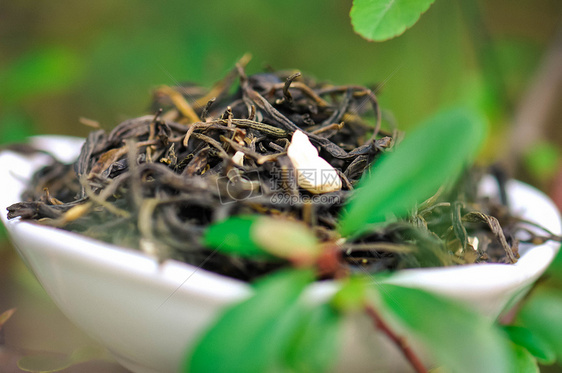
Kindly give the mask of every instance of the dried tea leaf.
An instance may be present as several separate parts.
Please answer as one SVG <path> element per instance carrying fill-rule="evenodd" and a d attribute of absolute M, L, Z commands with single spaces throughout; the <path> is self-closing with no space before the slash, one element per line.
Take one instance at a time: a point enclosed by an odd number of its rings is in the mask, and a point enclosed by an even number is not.
<path fill-rule="evenodd" d="M 465 122 L 473 122 L 473 116 L 459 110 L 443 114 L 430 122 L 439 122 L 447 130 L 436 130 L 420 140 L 414 157 L 403 156 L 405 162 L 395 162 L 395 167 L 378 165 L 382 153 L 393 148 L 396 133 L 381 128 L 382 113 L 375 95 L 369 88 L 352 85 L 334 85 L 303 76 L 296 82 L 294 71 L 280 71 L 246 75 L 243 61 L 222 81 L 212 89 L 190 83 L 159 91 L 154 95 L 153 114 L 125 120 L 109 132 L 98 130 L 89 135 L 74 166 L 55 161 L 35 174 L 23 197 L 26 202 L 9 206 L 9 218 L 31 219 L 103 241 L 156 253 L 160 260 L 171 258 L 195 265 L 205 262 L 205 268 L 249 282 L 286 264 L 272 259 L 274 254 L 295 262 L 295 254 L 304 253 L 310 262 L 318 249 L 311 235 L 301 229 L 297 240 L 289 228 L 277 239 L 251 237 L 251 223 L 245 219 L 221 223 L 207 230 L 210 224 L 236 215 L 260 214 L 305 222 L 322 242 L 344 234 L 348 236 L 359 233 L 368 225 L 384 220 L 387 215 L 402 217 L 420 200 L 432 194 L 428 185 L 454 175 L 446 169 L 465 152 L 473 134 Z M 372 272 L 424 266 L 453 264 L 444 244 L 417 235 L 414 239 L 402 226 L 384 226 L 385 231 L 361 237 L 347 237 L 357 250 L 342 261 L 344 266 L 357 267 L 354 257 L 368 260 L 362 264 Z M 296 142 L 290 142 L 291 136 L 305 138 L 315 167 L 326 180 L 311 184 L 313 193 L 332 191 L 323 195 L 311 195 L 311 191 L 298 187 L 297 172 L 286 151 Z M 424 228 L 429 236 L 441 235 L 432 218 L 443 209 L 427 207 L 422 216 L 403 223 Z M 463 256 L 464 261 L 505 261 L 501 249 L 478 258 L 475 251 L 466 250 Z M 372 162 L 374 178 L 364 177 L 362 190 L 355 189 L 367 168 Z M 236 255 L 216 255 L 207 261 L 210 247 Z M 338 229 L 343 200 L 349 202 L 342 224 Z M 474 236 L 492 235 L 482 224 Z M 369 251 L 382 251 L 382 256 L 364 255 Z M 439 199 L 438 205 L 444 206 L 453 202 Z M 239 76 L 240 84 L 234 87 L 234 78 Z M 507 226 L 506 236 L 514 229 Z M 449 156 L 451 146 L 456 153 Z M 186 109 L 189 104 L 195 115 Z M 409 245 L 398 244 L 405 239 Z M 405 149 L 408 139 L 400 147 Z"/>
<path fill-rule="evenodd" d="M 506 252 L 508 260 L 512 263 L 516 263 L 518 259 L 517 255 L 509 244 L 508 244 L 501 225 L 498 220 L 494 217 L 480 212 L 471 212 L 463 216 L 463 221 L 474 222 L 481 222 L 487 224 L 492 232 Z"/>

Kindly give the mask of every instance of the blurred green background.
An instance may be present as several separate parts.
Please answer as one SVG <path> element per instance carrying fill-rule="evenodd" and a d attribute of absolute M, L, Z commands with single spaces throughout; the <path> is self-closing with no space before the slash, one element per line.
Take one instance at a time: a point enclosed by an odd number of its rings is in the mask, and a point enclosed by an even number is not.
<path fill-rule="evenodd" d="M 157 85 L 189 80 L 209 84 L 220 78 L 247 51 L 255 56 L 248 70 L 257 72 L 267 65 L 277 68 L 297 68 L 320 79 L 341 83 L 365 84 L 386 82 L 379 95 L 383 107 L 393 112 L 402 128 L 406 128 L 445 104 L 462 99 L 483 102 L 490 107 L 508 102 L 514 105 L 521 96 L 555 33 L 562 11 L 562 3 L 557 0 L 494 0 L 485 2 L 437 0 L 415 26 L 400 37 L 381 43 L 367 42 L 353 32 L 349 18 L 350 0 L 273 1 L 170 1 L 164 2 L 134 1 L 100 1 L 88 3 L 68 1 L 42 2 L 23 0 L 0 4 L 0 90 L 2 138 L 17 137 L 25 129 L 38 133 L 85 135 L 88 130 L 79 124 L 77 119 L 82 116 L 98 120 L 106 127 L 111 127 L 123 119 L 146 112 L 151 89 Z"/>
<path fill-rule="evenodd" d="M 554 42 L 562 22 L 562 0 L 455 0 L 437 0 L 416 25 L 397 38 L 381 43 L 368 42 L 353 32 L 349 17 L 352 0 L 218 1 L 118 1 L 101 0 L 93 2 L 20 0 L 0 2 L 0 144 L 17 141 L 34 134 L 57 134 L 85 136 L 90 129 L 77 121 L 81 117 L 98 120 L 107 130 L 125 119 L 147 113 L 151 89 L 161 84 L 172 85 L 179 81 L 193 81 L 209 85 L 223 76 L 245 52 L 254 55 L 247 71 L 258 72 L 269 66 L 278 69 L 295 68 L 320 79 L 342 84 L 384 84 L 377 93 L 382 107 L 394 115 L 400 128 L 407 129 L 443 106 L 463 101 L 485 112 L 492 126 L 492 134 L 483 156 L 488 162 L 504 157 L 521 103 L 544 67 L 544 57 L 559 47 Z M 42 291 L 18 261 L 4 240 L 0 250 L 0 312 L 15 305 L 23 307 L 13 321 L 12 343 L 29 348 L 66 350 L 73 342 L 57 346 L 35 335 L 27 320 L 32 319 L 58 323 L 62 316 L 53 316 L 54 307 L 36 293 Z M 532 183 L 562 202 L 562 177 L 556 182 L 561 166 L 562 124 L 562 104 L 548 109 L 542 126 L 536 126 L 536 145 L 525 150 L 515 172 L 516 176 Z M 37 299 L 37 306 L 49 312 L 33 311 L 28 299 Z M 558 85 L 554 102 L 562 103 L 562 88 Z M 71 335 L 76 331 L 59 325 Z"/>

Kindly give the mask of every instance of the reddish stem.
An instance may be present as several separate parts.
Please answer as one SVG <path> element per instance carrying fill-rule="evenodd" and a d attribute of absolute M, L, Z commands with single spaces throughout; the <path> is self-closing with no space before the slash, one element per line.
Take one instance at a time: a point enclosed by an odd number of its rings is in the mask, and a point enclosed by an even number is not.
<path fill-rule="evenodd" d="M 426 369 L 419 358 L 409 346 L 405 338 L 401 337 L 394 333 L 384 321 L 374 307 L 370 305 L 366 305 L 365 310 L 368 315 L 373 321 L 376 327 L 386 335 L 401 351 L 407 360 L 417 373 L 427 373 Z"/>
<path fill-rule="evenodd" d="M 316 260 L 316 265 L 319 277 L 323 277 L 338 278 L 345 276 L 345 270 L 341 264 L 342 259 L 341 256 L 341 251 L 338 246 L 332 243 L 328 243 L 330 244 L 325 245 L 320 256 Z"/>

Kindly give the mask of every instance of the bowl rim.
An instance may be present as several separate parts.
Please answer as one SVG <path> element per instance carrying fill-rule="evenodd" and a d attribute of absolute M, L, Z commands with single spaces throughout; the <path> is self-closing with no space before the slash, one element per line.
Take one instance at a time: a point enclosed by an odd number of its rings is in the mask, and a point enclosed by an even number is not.
<path fill-rule="evenodd" d="M 167 260 L 162 263 L 140 251 L 103 242 L 75 233 L 22 220 L 18 218 L 7 221 L 6 213 L 2 213 L 1 219 L 6 227 L 14 243 L 17 237 L 39 236 L 57 243 L 56 248 L 60 254 L 80 256 L 87 260 L 95 261 L 102 265 L 109 265 L 124 268 L 130 273 L 137 276 L 156 275 L 164 282 L 186 287 L 202 296 L 213 298 L 237 298 L 246 296 L 252 291 L 249 283 L 206 270 L 199 267 L 174 260 Z M 476 293 L 489 290 L 491 286 L 497 291 L 504 291 L 537 278 L 551 263 L 559 249 L 560 244 L 550 241 L 541 245 L 522 249 L 523 253 L 521 258 L 517 263 L 509 265 L 491 263 L 444 267 L 405 269 L 394 272 L 385 282 L 407 286 L 423 288 L 445 294 L 455 295 L 459 292 Z M 29 170 L 37 167 L 46 162 L 46 158 L 40 155 L 30 157 L 3 150 L 0 154 L 0 179 L 11 179 L 6 193 L 6 186 L 0 186 L 0 206 L 6 207 L 18 201 L 24 185 L 21 179 L 28 177 Z M 75 158 L 84 139 L 65 136 L 43 135 L 30 138 L 28 141 L 39 148 L 50 151 L 64 161 L 70 161 Z M 536 199 L 533 203 L 539 203 L 548 210 L 548 224 L 541 223 L 556 234 L 560 234 L 562 226 L 560 214 L 548 197 L 533 187 L 515 180 L 510 180 L 507 186 L 509 195 L 518 193 L 527 197 L 535 194 Z M 317 292 L 323 293 L 336 286 L 330 281 L 322 281 L 313 284 Z M 3 165 L 8 161 L 16 162 L 10 168 Z M 197 272 L 196 281 L 189 280 Z"/>

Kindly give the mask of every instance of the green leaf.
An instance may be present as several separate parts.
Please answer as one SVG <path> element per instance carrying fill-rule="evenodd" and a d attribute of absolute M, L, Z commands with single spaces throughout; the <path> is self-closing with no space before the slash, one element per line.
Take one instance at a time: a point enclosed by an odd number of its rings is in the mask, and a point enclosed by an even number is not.
<path fill-rule="evenodd" d="M 559 290 L 543 290 L 534 292 L 532 296 L 523 306 L 518 315 L 518 321 L 535 335 L 547 344 L 554 352 L 558 359 L 562 359 L 562 295 Z"/>
<path fill-rule="evenodd" d="M 375 162 L 369 174 L 362 180 L 345 209 L 338 229 L 342 235 L 347 236 L 360 233 L 368 228 L 367 224 L 384 222 L 389 214 L 403 216 L 418 203 L 432 196 L 443 184 L 456 178 L 478 150 L 484 137 L 485 127 L 483 120 L 472 111 L 459 108 L 442 112 L 423 123 L 400 143 L 393 152 L 383 154 L 379 160 Z"/>
<path fill-rule="evenodd" d="M 435 0 L 354 0 L 350 14 L 353 27 L 356 32 L 368 40 L 383 41 L 397 36 L 401 34 L 408 28 L 415 24 L 423 12 L 425 12 Z"/>
<path fill-rule="evenodd" d="M 251 227 L 260 216 L 236 216 L 210 226 L 205 232 L 203 238 L 204 245 L 210 248 L 216 249 L 222 252 L 230 254 L 235 254 L 246 257 L 264 256 L 266 254 L 262 248 L 255 243 L 251 236 Z"/>
<path fill-rule="evenodd" d="M 266 251 L 271 254 L 281 258 L 296 260 L 302 262 L 311 262 L 319 256 L 321 252 L 321 247 L 315 235 L 307 226 L 300 222 L 262 217 L 253 224 L 251 230 L 251 237 L 254 242 Z"/>
<path fill-rule="evenodd" d="M 378 284 L 376 288 L 385 307 L 413 333 L 436 359 L 441 364 L 455 372 L 464 373 L 485 372 L 506 373 L 510 372 L 509 367 L 513 362 L 510 350 L 510 343 L 503 333 L 486 318 L 470 310 L 465 306 L 453 302 L 449 300 L 418 289 L 408 288 L 385 284 Z"/>
<path fill-rule="evenodd" d="M 504 326 L 503 329 L 505 331 L 512 342 L 526 349 L 543 364 L 550 364 L 554 362 L 555 358 L 555 354 L 551 347 L 542 340 L 530 330 L 524 327 L 509 325 L 511 326 Z"/>
<path fill-rule="evenodd" d="M 303 327 L 303 308 L 297 301 L 303 290 L 314 279 L 312 270 L 287 270 L 265 277 L 255 285 L 255 294 L 247 300 L 228 309 L 202 338 L 184 364 L 183 371 L 194 373 L 203 372 L 256 373 L 276 371 L 282 364 L 283 358 L 298 331 Z"/>
<path fill-rule="evenodd" d="M 321 254 L 321 246 L 313 232 L 305 225 L 299 222 L 255 215 L 257 216 L 235 216 L 211 226 L 206 230 L 203 240 L 206 246 L 217 249 L 222 252 L 247 257 L 260 257 L 272 255 L 280 258 L 293 260 L 304 264 L 313 262 Z"/>
<path fill-rule="evenodd" d="M 513 359 L 510 372 L 519 373 L 539 373 L 540 371 L 536 359 L 528 350 L 521 346 L 513 343 L 511 345 Z"/>
<path fill-rule="evenodd" d="M 330 367 L 334 366 L 338 356 L 338 351 L 342 335 L 342 316 L 331 306 L 327 304 L 322 304 L 305 313 L 305 319 L 296 339 L 288 347 L 289 350 L 286 356 L 286 362 L 291 372 L 308 372 L 312 373 L 328 371 Z"/>
<path fill-rule="evenodd" d="M 342 286 L 334 296 L 331 301 L 331 304 L 334 308 L 343 312 L 356 311 L 364 308 L 367 298 L 367 288 L 371 280 L 368 279 L 363 276 L 355 276 L 343 280 Z"/>

